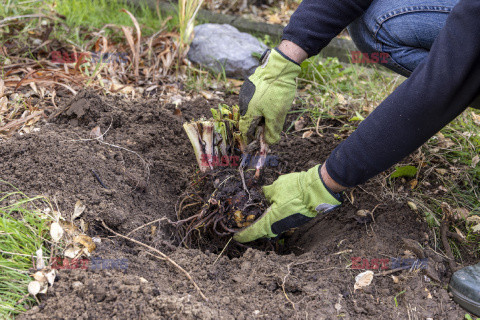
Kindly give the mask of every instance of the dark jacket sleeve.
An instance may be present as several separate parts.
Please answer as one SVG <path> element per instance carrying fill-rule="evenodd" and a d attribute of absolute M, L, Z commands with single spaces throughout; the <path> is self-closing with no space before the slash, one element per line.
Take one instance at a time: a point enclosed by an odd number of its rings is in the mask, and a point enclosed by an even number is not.
<path fill-rule="evenodd" d="M 288 40 L 298 45 L 307 52 L 309 56 L 317 55 L 329 42 L 368 8 L 373 0 L 304 0 L 291 17 L 289 24 L 285 28 L 283 32 L 283 39 Z"/>
<path fill-rule="evenodd" d="M 337 147 L 326 162 L 327 171 L 334 180 L 347 187 L 356 186 L 388 168 L 415 150 L 467 108 L 480 92 L 480 0 L 460 0 L 449 15 L 445 25 L 434 42 L 427 58 L 419 64 L 410 77 L 401 85 L 362 122 L 354 133 Z"/>

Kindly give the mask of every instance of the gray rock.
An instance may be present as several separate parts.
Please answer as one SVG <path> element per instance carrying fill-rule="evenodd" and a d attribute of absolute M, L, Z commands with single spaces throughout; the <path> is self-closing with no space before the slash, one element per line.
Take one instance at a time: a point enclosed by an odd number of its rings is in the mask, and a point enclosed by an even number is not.
<path fill-rule="evenodd" d="M 250 75 L 259 64 L 258 59 L 253 57 L 251 53 L 257 53 L 262 54 L 267 48 L 267 46 L 251 35 L 246 33 L 241 32 L 237 29 L 227 24 L 205 24 L 196 26 L 194 30 L 195 35 L 188 54 L 189 60 L 217 73 L 221 73 L 224 69 L 228 77 L 244 79 Z"/>

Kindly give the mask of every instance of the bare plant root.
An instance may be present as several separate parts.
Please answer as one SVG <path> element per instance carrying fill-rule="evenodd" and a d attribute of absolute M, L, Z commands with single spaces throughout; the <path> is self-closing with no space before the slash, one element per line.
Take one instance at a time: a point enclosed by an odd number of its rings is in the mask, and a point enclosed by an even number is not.
<path fill-rule="evenodd" d="M 176 228 L 177 241 L 187 247 L 203 247 L 220 239 L 226 241 L 236 232 L 254 222 L 266 210 L 267 206 L 261 190 L 262 180 L 255 177 L 256 168 L 244 170 L 231 168 L 220 168 L 198 175 L 179 200 L 176 207 L 177 221 L 173 223 Z"/>

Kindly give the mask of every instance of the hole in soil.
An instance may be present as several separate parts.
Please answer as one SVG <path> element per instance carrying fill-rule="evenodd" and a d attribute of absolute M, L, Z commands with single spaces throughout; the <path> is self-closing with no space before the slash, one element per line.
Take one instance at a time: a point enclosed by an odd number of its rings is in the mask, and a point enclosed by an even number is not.
<path fill-rule="evenodd" d="M 248 226 L 259 218 L 264 213 L 268 206 L 267 202 L 260 187 L 270 184 L 278 176 L 277 169 L 285 167 L 286 163 L 276 163 L 276 167 L 265 168 L 259 178 L 255 178 L 255 168 L 245 168 L 242 175 L 238 168 L 219 168 L 204 174 L 198 172 L 192 177 L 191 182 L 187 188 L 179 198 L 176 207 L 176 220 L 173 224 L 173 231 L 176 245 L 199 249 L 217 254 L 221 253 L 230 258 L 240 257 L 249 247 L 264 251 L 273 251 L 279 254 L 287 254 L 292 253 L 291 249 L 285 246 L 283 238 L 277 239 L 261 239 L 246 245 L 235 242 L 232 238 L 234 232 Z"/>

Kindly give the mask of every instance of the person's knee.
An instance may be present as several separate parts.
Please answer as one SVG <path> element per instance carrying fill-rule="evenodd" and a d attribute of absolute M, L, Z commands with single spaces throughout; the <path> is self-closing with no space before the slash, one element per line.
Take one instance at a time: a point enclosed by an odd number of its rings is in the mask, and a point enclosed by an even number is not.
<path fill-rule="evenodd" d="M 353 40 L 362 53 L 370 54 L 388 54 L 389 60 L 384 66 L 404 76 L 409 76 L 419 63 L 425 59 L 435 39 L 445 23 L 449 13 L 459 0 L 428 0 L 421 4 L 416 0 L 405 0 L 398 2 L 383 0 L 375 0 L 363 15 L 351 24 L 348 29 Z"/>
<path fill-rule="evenodd" d="M 351 57 L 352 63 L 372 63 L 379 64 L 403 76 L 408 77 L 411 73 L 411 71 L 403 67 L 394 60 L 391 56 L 393 52 L 385 47 L 379 42 L 373 29 L 369 27 L 370 24 L 364 20 L 365 16 L 362 16 L 355 21 L 347 28 L 353 41 L 359 50 L 351 52 Z"/>

